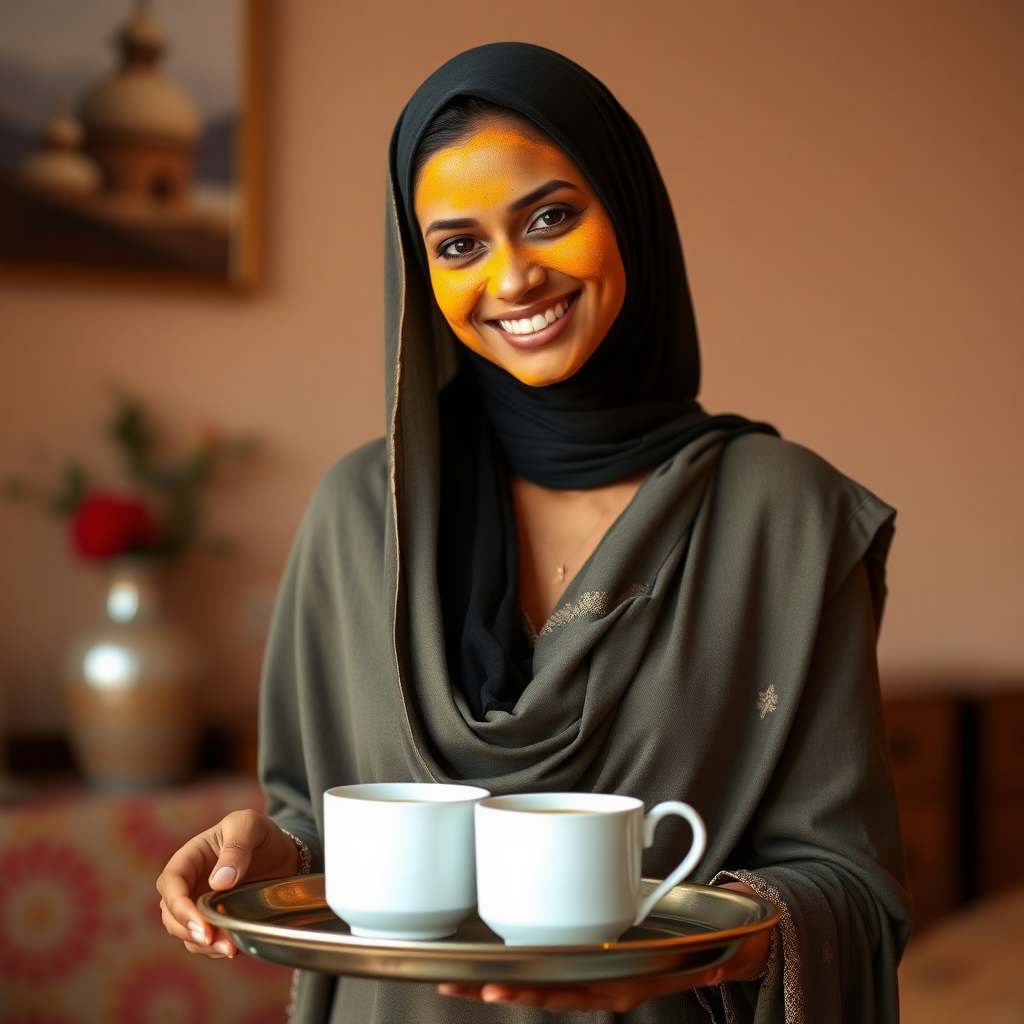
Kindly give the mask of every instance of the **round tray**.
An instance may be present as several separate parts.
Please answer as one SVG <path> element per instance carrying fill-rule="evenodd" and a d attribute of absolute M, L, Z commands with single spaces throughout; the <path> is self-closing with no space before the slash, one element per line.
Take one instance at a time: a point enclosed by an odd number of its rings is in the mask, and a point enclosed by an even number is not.
<path fill-rule="evenodd" d="M 228 892 L 210 892 L 199 898 L 198 910 L 211 924 L 224 930 L 238 949 L 252 956 L 287 966 L 334 974 L 430 982 L 553 984 L 571 984 L 689 972 L 709 968 L 732 957 L 744 939 L 777 923 L 781 914 L 771 903 L 727 889 L 685 883 L 669 891 L 642 925 L 629 930 L 618 942 L 599 945 L 545 947 L 507 946 L 473 913 L 451 938 L 433 941 L 367 939 L 354 936 L 326 904 L 322 874 L 244 885 Z M 644 893 L 651 892 L 658 882 L 644 879 Z"/>

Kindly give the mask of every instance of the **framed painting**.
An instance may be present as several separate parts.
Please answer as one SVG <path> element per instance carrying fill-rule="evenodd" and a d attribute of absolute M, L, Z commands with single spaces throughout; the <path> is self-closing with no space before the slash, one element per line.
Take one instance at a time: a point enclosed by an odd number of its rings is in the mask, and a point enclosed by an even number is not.
<path fill-rule="evenodd" d="M 262 0 L 0 0 L 0 274 L 7 276 L 104 278 L 116 281 L 161 281 L 228 288 L 251 287 L 259 280 L 259 251 Z"/>

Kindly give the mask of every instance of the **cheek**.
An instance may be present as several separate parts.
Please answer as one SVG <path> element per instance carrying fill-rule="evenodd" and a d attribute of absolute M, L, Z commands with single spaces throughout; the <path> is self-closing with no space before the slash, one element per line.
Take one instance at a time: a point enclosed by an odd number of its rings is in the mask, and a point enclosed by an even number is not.
<path fill-rule="evenodd" d="M 430 273 L 432 288 L 438 305 L 449 324 L 456 329 L 468 323 L 475 308 L 480 294 L 486 282 L 471 274 L 432 268 Z"/>
<path fill-rule="evenodd" d="M 586 221 L 565 237 L 545 247 L 544 263 L 552 269 L 581 280 L 602 283 L 608 283 L 619 276 L 616 270 L 622 266 L 615 235 L 611 224 L 604 224 L 597 220 Z"/>

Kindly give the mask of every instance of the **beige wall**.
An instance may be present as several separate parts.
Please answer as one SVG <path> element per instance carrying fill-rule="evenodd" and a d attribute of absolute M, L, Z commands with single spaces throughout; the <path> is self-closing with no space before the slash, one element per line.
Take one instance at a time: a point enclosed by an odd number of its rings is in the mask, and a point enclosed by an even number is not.
<path fill-rule="evenodd" d="M 174 603 L 205 640 L 210 666 L 209 709 L 221 718 L 253 703 L 260 642 L 253 620 L 279 573 L 293 531 L 314 481 L 336 457 L 383 430 L 381 330 L 381 196 L 387 137 L 403 102 L 428 71 L 461 48 L 493 39 L 520 38 L 559 48 L 604 79 L 645 128 L 666 177 L 680 223 L 703 340 L 706 406 L 767 418 L 899 507 L 899 529 L 891 563 L 891 599 L 880 650 L 887 673 L 961 670 L 1024 675 L 1024 400 L 1024 187 L 1024 6 L 1014 0 L 863 0 L 856 4 L 749 0 L 562 2 L 523 0 L 507 5 L 290 0 L 273 5 L 269 55 L 267 284 L 252 298 L 226 298 L 62 286 L 0 285 L 0 474 L 68 454 L 106 459 L 96 428 L 107 407 L 101 386 L 113 378 L 147 398 L 178 440 L 202 421 L 261 432 L 269 445 L 261 466 L 218 489 L 214 520 L 243 542 L 244 554 L 228 565 L 194 561 L 175 585 Z M 59 727 L 61 651 L 68 637 L 94 614 L 99 576 L 70 557 L 59 526 L 30 508 L 0 506 L 0 669 L 14 729 Z"/>

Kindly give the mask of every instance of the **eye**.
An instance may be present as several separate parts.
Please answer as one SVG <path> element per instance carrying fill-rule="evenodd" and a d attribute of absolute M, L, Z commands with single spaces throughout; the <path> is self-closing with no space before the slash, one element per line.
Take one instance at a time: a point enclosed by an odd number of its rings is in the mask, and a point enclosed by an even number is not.
<path fill-rule="evenodd" d="M 475 255 L 483 248 L 475 237 L 469 236 L 459 236 L 459 237 L 445 241 L 437 249 L 438 256 L 444 259 L 453 260 L 460 260 Z"/>
<path fill-rule="evenodd" d="M 566 205 L 559 205 L 545 208 L 534 217 L 527 229 L 527 233 L 537 233 L 556 232 L 560 229 L 569 227 L 577 218 L 581 211 Z"/>

